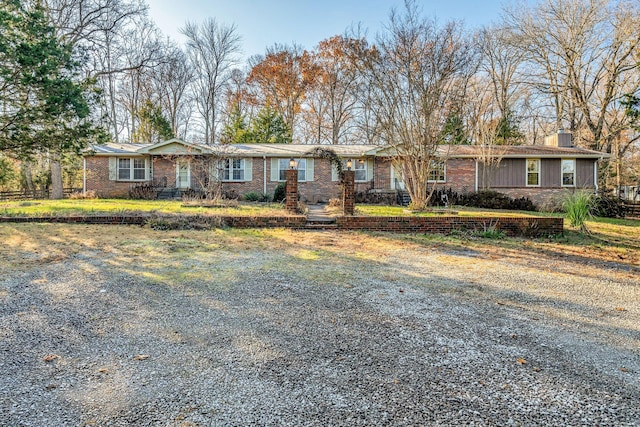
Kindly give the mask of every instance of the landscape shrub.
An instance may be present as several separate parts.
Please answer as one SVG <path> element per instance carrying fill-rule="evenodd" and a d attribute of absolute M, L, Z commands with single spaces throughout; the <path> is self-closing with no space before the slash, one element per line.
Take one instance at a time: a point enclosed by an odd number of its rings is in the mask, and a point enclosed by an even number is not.
<path fill-rule="evenodd" d="M 571 226 L 575 227 L 579 227 L 582 232 L 588 232 L 585 222 L 591 215 L 591 210 L 593 199 L 593 194 L 585 191 L 579 191 L 568 195 L 565 201 L 566 220 L 569 220 Z"/>
<path fill-rule="evenodd" d="M 268 194 L 261 193 L 255 192 L 251 192 L 244 194 L 243 198 L 245 201 L 254 202 L 269 202 L 270 198 Z"/>
<path fill-rule="evenodd" d="M 155 200 L 157 197 L 157 191 L 156 187 L 152 184 L 148 183 L 142 183 L 134 185 L 130 188 L 128 192 L 129 198 L 134 199 L 151 200 Z"/>
<path fill-rule="evenodd" d="M 97 199 L 97 195 L 95 191 L 96 190 L 91 190 L 84 192 L 80 191 L 71 193 L 68 197 L 70 199 Z"/>
<path fill-rule="evenodd" d="M 277 185 L 274 191 L 273 200 L 275 202 L 282 202 L 285 200 L 286 196 L 286 192 L 285 188 L 286 184 L 282 182 Z"/>
<path fill-rule="evenodd" d="M 505 194 L 490 190 L 483 190 L 477 192 L 465 194 L 459 198 L 456 204 L 465 206 L 489 209 L 517 210 L 530 211 L 536 211 L 537 209 L 531 200 L 525 197 L 514 199 Z"/>
<path fill-rule="evenodd" d="M 598 217 L 615 218 L 624 218 L 627 212 L 627 209 L 622 200 L 612 194 L 611 190 L 600 192 L 593 198 L 591 208 L 591 214 Z"/>

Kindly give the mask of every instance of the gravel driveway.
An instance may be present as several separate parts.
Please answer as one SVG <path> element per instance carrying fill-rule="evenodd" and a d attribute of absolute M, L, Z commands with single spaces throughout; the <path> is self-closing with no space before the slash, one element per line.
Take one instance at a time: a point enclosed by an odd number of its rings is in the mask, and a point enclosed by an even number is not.
<path fill-rule="evenodd" d="M 54 252 L 38 246 L 37 236 L 27 237 L 0 252 L 5 262 L 0 285 L 0 426 L 73 426 L 346 425 L 640 425 L 640 280 L 637 270 L 563 260 L 550 255 L 528 259 L 507 251 L 491 254 L 440 244 L 408 243 L 352 233 L 282 232 L 210 234 L 202 232 L 163 233 L 146 230 L 149 241 L 137 241 L 142 232 L 132 227 L 51 226 L 43 234 L 76 233 L 90 243 L 59 237 Z M 99 236 L 114 233 L 122 233 L 124 239 L 101 242 Z"/>

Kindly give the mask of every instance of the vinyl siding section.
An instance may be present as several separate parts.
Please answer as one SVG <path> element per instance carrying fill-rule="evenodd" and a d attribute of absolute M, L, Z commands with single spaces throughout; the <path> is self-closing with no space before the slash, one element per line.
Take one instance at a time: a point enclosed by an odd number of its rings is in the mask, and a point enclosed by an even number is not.
<path fill-rule="evenodd" d="M 505 188 L 514 187 L 525 187 L 526 185 L 525 179 L 526 179 L 526 159 L 503 159 L 493 173 L 491 181 L 491 187 Z M 480 169 L 479 174 L 479 180 L 482 176 L 482 172 Z M 481 162 L 478 167 L 480 168 L 484 167 Z"/>
<path fill-rule="evenodd" d="M 577 188 L 590 188 L 594 187 L 594 160 L 590 159 L 576 159 L 576 184 Z"/>
<path fill-rule="evenodd" d="M 561 159 L 541 159 L 541 163 L 540 167 L 541 181 L 540 186 L 546 188 L 556 188 L 561 187 Z"/>

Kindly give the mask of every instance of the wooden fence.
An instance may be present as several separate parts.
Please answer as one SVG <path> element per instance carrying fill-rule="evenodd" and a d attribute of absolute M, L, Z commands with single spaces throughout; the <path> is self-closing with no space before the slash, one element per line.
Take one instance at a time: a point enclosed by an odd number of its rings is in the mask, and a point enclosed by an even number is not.
<path fill-rule="evenodd" d="M 49 198 L 49 189 L 41 189 L 39 190 L 29 191 L 25 190 L 13 191 L 8 191 L 0 192 L 0 200 L 24 200 L 45 199 Z M 63 190 L 65 197 L 66 197 L 75 192 L 79 192 L 83 190 L 75 188 L 64 188 Z"/>

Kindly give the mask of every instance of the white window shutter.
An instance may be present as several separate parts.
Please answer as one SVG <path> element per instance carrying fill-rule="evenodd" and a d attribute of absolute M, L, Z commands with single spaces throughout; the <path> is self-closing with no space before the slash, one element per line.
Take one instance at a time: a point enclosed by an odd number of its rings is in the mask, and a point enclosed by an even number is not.
<path fill-rule="evenodd" d="M 117 179 L 117 158 L 115 157 L 109 157 L 109 180 L 113 181 Z"/>
<path fill-rule="evenodd" d="M 279 172 L 278 167 L 279 159 L 277 158 L 272 158 L 271 161 L 271 169 L 270 173 L 271 181 L 275 182 L 279 181 Z"/>
<path fill-rule="evenodd" d="M 309 181 L 314 181 L 314 159 L 312 158 L 307 158 L 306 161 L 306 181 L 311 182 Z"/>
<path fill-rule="evenodd" d="M 245 159 L 244 160 L 245 168 L 244 175 L 245 181 L 252 181 L 252 173 L 253 165 L 252 158 L 247 158 Z"/>
<path fill-rule="evenodd" d="M 373 159 L 368 159 L 367 162 L 367 181 L 370 181 L 374 179 L 374 163 Z"/>
<path fill-rule="evenodd" d="M 331 180 L 334 181 L 338 181 L 339 177 L 338 176 L 338 171 L 336 167 L 332 162 L 331 165 Z"/>
<path fill-rule="evenodd" d="M 148 181 L 152 179 L 153 175 L 153 171 L 152 169 L 153 163 L 151 158 L 147 158 L 146 160 L 145 158 L 145 175 L 146 173 L 145 180 L 147 180 Z"/>

